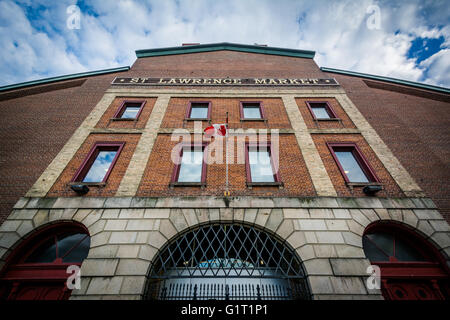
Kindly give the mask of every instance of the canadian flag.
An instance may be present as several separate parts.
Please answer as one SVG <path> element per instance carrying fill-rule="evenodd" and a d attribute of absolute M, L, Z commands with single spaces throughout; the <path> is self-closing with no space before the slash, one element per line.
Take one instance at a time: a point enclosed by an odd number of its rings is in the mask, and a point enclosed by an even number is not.
<path fill-rule="evenodd" d="M 213 124 L 213 125 L 208 127 L 204 129 L 204 131 L 206 135 L 215 136 L 227 136 L 228 132 L 227 131 L 227 124 Z"/>

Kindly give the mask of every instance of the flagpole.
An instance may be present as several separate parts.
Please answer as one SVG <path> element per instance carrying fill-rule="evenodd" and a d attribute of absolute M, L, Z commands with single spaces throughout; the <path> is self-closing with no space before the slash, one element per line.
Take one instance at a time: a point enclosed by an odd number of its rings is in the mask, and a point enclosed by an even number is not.
<path fill-rule="evenodd" d="M 229 133 L 228 126 L 228 112 L 226 112 L 226 129 L 227 129 L 225 137 L 225 141 L 226 165 L 226 188 L 225 195 L 229 195 L 229 186 L 228 169 L 228 154 L 227 150 L 228 140 L 228 131 Z"/>

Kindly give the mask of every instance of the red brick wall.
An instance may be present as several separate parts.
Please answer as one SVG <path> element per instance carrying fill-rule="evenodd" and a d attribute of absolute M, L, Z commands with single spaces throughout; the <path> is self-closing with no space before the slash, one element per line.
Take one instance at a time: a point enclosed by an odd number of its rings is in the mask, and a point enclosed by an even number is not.
<path fill-rule="evenodd" d="M 419 185 L 435 202 L 450 222 L 450 163 L 450 129 L 448 113 L 449 101 L 448 95 L 441 95 L 408 88 L 404 90 L 395 90 L 384 84 L 378 88 L 370 87 L 360 78 L 321 72 L 313 60 L 288 57 L 226 51 L 166 56 L 138 59 L 130 71 L 87 78 L 84 83 L 78 80 L 76 84 L 65 84 L 71 81 L 0 93 L 0 168 L 1 187 L 0 192 L 0 223 L 5 219 L 20 196 L 24 195 L 38 178 L 100 99 L 115 76 L 129 77 L 133 76 L 212 77 L 334 77 L 343 86 L 350 98 Z M 216 115 L 218 122 L 224 119 L 224 114 Z"/>
<path fill-rule="evenodd" d="M 211 164 L 207 166 L 207 176 L 206 180 L 207 186 L 203 189 L 200 187 L 175 187 L 171 190 L 169 186 L 175 165 L 171 162 L 171 154 L 173 147 L 179 142 L 171 141 L 171 135 L 159 134 L 155 143 L 141 183 L 138 190 L 138 196 L 188 196 L 211 195 L 223 195 L 226 177 L 226 168 L 225 164 Z M 284 188 L 272 187 L 253 187 L 253 189 L 248 189 L 246 185 L 246 171 L 245 164 L 235 164 L 229 165 L 229 183 L 231 195 L 287 196 L 315 196 L 315 191 L 308 173 L 294 134 L 280 135 L 279 146 L 280 152 L 279 159 L 279 169 L 281 180 L 284 184 Z M 237 163 L 237 146 L 235 149 L 235 158 L 234 162 Z"/>
<path fill-rule="evenodd" d="M 135 98 L 119 97 L 121 98 L 116 98 L 108 108 L 99 121 L 96 126 L 96 128 L 144 128 L 149 118 L 153 108 L 156 98 Z M 122 105 L 123 101 L 145 101 L 145 104 L 141 112 L 137 121 L 111 121 L 120 106 Z"/>
<path fill-rule="evenodd" d="M 327 129 L 352 128 L 356 128 L 356 127 L 335 98 L 296 98 L 296 101 L 299 107 L 299 109 L 306 124 L 309 129 Z M 315 121 L 308 107 L 307 106 L 306 102 L 313 102 L 316 101 L 327 101 L 335 113 L 337 117 L 341 119 L 341 121 L 327 120 Z"/>
<path fill-rule="evenodd" d="M 226 119 L 226 112 L 228 112 L 229 124 L 229 128 L 244 128 L 242 129 L 253 128 L 258 129 L 262 128 L 273 129 L 271 128 L 285 129 L 292 128 L 286 112 L 285 108 L 281 99 L 271 98 L 260 99 L 258 98 L 244 98 L 240 99 L 228 98 L 197 98 L 172 98 L 169 103 L 167 110 L 161 125 L 162 128 L 189 128 L 193 128 L 195 124 L 191 121 L 187 121 L 183 124 L 188 106 L 189 101 L 211 101 L 211 123 L 225 123 Z M 264 113 L 268 122 L 254 121 L 240 121 L 240 101 L 262 101 Z M 203 121 L 203 128 L 209 125 L 207 121 Z"/>
<path fill-rule="evenodd" d="M 335 77 L 346 91 L 349 97 L 368 121 L 374 128 L 393 153 L 427 195 L 432 198 L 445 218 L 450 222 L 450 160 L 450 140 L 449 95 L 435 93 L 409 88 L 402 90 L 402 86 L 382 84 L 387 90 L 371 88 L 360 78 L 330 73 L 325 76 Z M 397 91 L 392 91 L 394 87 Z"/>
<path fill-rule="evenodd" d="M 216 51 L 214 52 L 196 53 L 177 55 L 150 57 L 137 59 L 127 76 L 178 77 L 266 77 L 280 78 L 281 77 L 316 78 L 323 77 L 324 73 L 320 71 L 313 59 L 289 57 L 229 51 Z"/>
<path fill-rule="evenodd" d="M 329 149 L 326 144 L 328 142 L 352 142 L 357 144 L 366 160 L 373 170 L 383 186 L 383 190 L 377 193 L 377 196 L 386 197 L 404 197 L 403 193 L 370 147 L 360 134 L 313 134 L 312 136 L 323 162 L 338 195 L 346 197 L 353 196 L 359 197 L 366 196 L 362 191 L 362 187 L 355 187 L 351 188 L 347 186 L 345 181 Z"/>
<path fill-rule="evenodd" d="M 39 177 L 101 98 L 115 76 L 123 75 L 123 73 L 117 73 L 87 78 L 84 83 L 79 80 L 58 82 L 54 84 L 37 86 L 0 93 L 0 160 L 0 224 L 7 218 L 17 200 L 27 192 Z"/>
<path fill-rule="evenodd" d="M 126 142 L 109 176 L 105 186 L 100 187 L 96 186 L 89 186 L 90 190 L 85 196 L 104 197 L 109 197 L 114 196 L 126 171 L 140 137 L 140 134 L 90 134 L 86 140 L 66 167 L 46 196 L 53 197 L 61 197 L 78 196 L 78 194 L 71 190 L 68 184 L 82 164 L 95 142 L 106 141 L 115 141 Z"/>
<path fill-rule="evenodd" d="M 323 74 L 312 59 L 306 59 L 227 51 L 166 56 L 137 59 L 130 71 L 86 78 L 72 81 L 65 81 L 0 93 L 0 110 L 3 114 L 0 118 L 0 178 L 1 182 L 0 197 L 0 224 L 6 219 L 18 199 L 28 191 L 101 98 L 115 76 L 128 77 L 136 76 L 171 77 L 228 77 L 297 77 L 301 78 L 319 77 Z"/>

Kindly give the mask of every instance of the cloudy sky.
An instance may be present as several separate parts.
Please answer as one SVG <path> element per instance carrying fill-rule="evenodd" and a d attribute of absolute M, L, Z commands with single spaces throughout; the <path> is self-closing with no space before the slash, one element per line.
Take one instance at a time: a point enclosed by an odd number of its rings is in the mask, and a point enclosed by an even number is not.
<path fill-rule="evenodd" d="M 450 12 L 447 0 L 406 0 L 402 1 L 344 0 L 284 0 L 151 0 L 147 1 L 117 0 L 0 0 L 0 86 L 42 78 L 73 73 L 130 65 L 136 60 L 135 50 L 140 49 L 177 46 L 187 42 L 204 43 L 229 42 L 248 44 L 266 44 L 270 46 L 311 50 L 316 51 L 315 61 L 320 66 L 363 72 L 450 87 Z M 80 11 L 79 20 L 75 9 L 70 6 L 76 4 Z"/>

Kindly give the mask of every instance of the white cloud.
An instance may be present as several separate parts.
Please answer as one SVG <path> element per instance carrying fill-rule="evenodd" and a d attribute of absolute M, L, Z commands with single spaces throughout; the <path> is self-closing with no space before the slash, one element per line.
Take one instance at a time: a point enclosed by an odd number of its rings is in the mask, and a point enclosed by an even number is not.
<path fill-rule="evenodd" d="M 450 84 L 450 49 L 443 49 L 420 63 L 420 66 L 427 69 L 427 73 L 428 77 L 425 81 L 426 83 L 435 84 Z"/>
<path fill-rule="evenodd" d="M 48 34 L 38 31 L 32 27 L 22 8 L 10 1 L 1 1 L 0 4 L 0 37 L 0 69 L 3 76 L 3 82 L 6 83 L 25 81 L 44 76 L 51 76 L 57 74 L 64 74 L 84 71 L 85 67 L 79 63 L 77 57 L 73 54 L 67 52 L 65 40 L 60 36 L 57 35 L 53 38 L 49 38 Z"/>
<path fill-rule="evenodd" d="M 403 2 L 362 0 L 358 1 L 300 1 L 240 0 L 218 1 L 203 0 L 187 1 L 166 0 L 136 1 L 128 0 L 106 1 L 97 0 L 85 1 L 80 30 L 70 30 L 66 28 L 66 7 L 77 2 L 73 0 L 52 1 L 48 0 L 31 1 L 27 0 L 0 0 L 0 40 L 3 50 L 0 54 L 0 70 L 4 76 L 2 80 L 4 84 L 57 75 L 127 65 L 131 65 L 135 59 L 134 51 L 138 49 L 177 46 L 185 42 L 215 43 L 224 41 L 251 44 L 257 43 L 283 47 L 316 50 L 316 62 L 321 66 L 333 67 L 449 86 L 450 82 L 444 71 L 448 65 L 448 50 L 450 39 L 449 14 L 444 1 L 422 3 L 418 0 Z M 444 36 L 443 50 L 419 64 L 408 55 L 412 40 L 418 37 L 436 38 Z M 381 17 L 380 30 L 367 28 L 367 8 L 373 4 L 379 5 Z"/>

